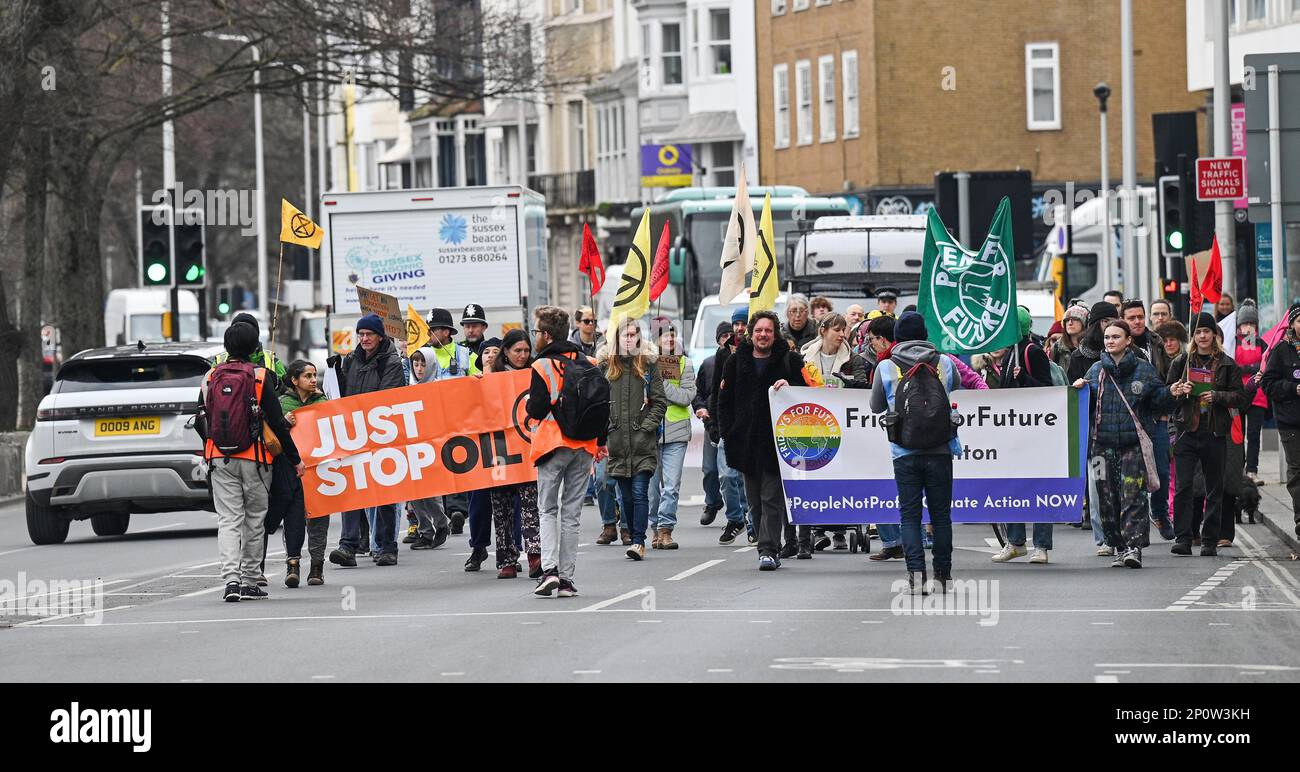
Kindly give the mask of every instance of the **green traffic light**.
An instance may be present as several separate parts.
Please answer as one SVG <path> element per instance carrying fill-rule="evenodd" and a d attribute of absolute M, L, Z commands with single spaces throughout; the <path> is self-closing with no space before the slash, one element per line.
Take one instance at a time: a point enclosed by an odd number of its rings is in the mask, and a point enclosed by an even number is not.
<path fill-rule="evenodd" d="M 149 265 L 146 272 L 148 279 L 153 282 L 159 283 L 165 280 L 167 276 L 167 266 L 163 263 L 154 262 Z"/>
<path fill-rule="evenodd" d="M 1183 247 L 1183 234 L 1179 231 L 1171 231 L 1168 235 L 1168 240 L 1170 247 L 1176 250 L 1181 250 Z"/>
<path fill-rule="evenodd" d="M 191 265 L 188 269 L 185 276 L 185 281 L 189 282 L 193 282 L 198 280 L 202 273 L 202 269 L 197 265 Z"/>
<path fill-rule="evenodd" d="M 230 304 L 226 302 L 223 302 L 218 304 L 218 312 L 223 315 L 228 314 L 231 309 Z"/>

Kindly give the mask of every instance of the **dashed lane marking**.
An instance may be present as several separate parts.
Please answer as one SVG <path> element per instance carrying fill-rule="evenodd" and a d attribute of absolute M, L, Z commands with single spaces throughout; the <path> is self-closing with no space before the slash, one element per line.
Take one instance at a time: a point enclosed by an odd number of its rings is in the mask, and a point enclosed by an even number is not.
<path fill-rule="evenodd" d="M 1119 678 L 1115 675 L 1109 674 L 1105 674 L 1101 675 L 1097 675 L 1093 678 L 1095 683 L 1118 683 Z"/>
<path fill-rule="evenodd" d="M 1184 611 L 1206 594 L 1228 578 L 1249 561 L 1238 559 L 1217 570 L 1213 575 L 1165 609 L 1167 611 Z"/>
<path fill-rule="evenodd" d="M 720 563 L 725 562 L 725 559 L 713 559 L 688 569 L 666 579 L 665 581 L 680 581 Z"/>
<path fill-rule="evenodd" d="M 1246 545 L 1241 549 L 1248 557 L 1252 558 L 1259 569 L 1295 606 L 1300 607 L 1300 599 L 1285 582 L 1281 581 L 1272 568 L 1264 559 L 1267 558 L 1267 553 L 1257 541 L 1243 530 L 1240 535 Z M 1290 582 L 1294 580 L 1285 569 L 1277 567 Z"/>

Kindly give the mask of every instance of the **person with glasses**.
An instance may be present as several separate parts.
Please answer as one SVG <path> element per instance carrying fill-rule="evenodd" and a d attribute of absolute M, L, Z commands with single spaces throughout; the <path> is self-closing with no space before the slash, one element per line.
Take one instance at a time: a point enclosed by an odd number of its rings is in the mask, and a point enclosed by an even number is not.
<path fill-rule="evenodd" d="M 591 307 L 583 306 L 576 310 L 574 318 L 576 327 L 568 340 L 578 346 L 584 355 L 594 357 L 604 341 L 604 335 L 599 331 L 595 314 Z"/>
<path fill-rule="evenodd" d="M 806 296 L 798 292 L 789 297 L 786 312 L 787 321 L 780 331 L 781 337 L 792 339 L 794 344 L 791 348 L 796 352 L 818 337 L 817 325 L 809 319 L 810 311 L 810 302 Z"/>

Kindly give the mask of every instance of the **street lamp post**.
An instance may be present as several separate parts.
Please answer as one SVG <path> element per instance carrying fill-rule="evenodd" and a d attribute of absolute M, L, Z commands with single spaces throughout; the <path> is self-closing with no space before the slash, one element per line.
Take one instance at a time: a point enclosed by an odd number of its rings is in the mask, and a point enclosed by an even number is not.
<path fill-rule="evenodd" d="M 1114 260 L 1112 250 L 1113 237 L 1111 233 L 1109 195 L 1108 143 L 1107 120 L 1107 101 L 1112 91 L 1104 81 L 1094 87 L 1093 92 L 1099 103 L 1100 129 L 1100 196 L 1102 203 L 1101 236 L 1101 248 L 1102 274 L 1106 277 L 1105 286 L 1110 287 L 1115 286 Z"/>

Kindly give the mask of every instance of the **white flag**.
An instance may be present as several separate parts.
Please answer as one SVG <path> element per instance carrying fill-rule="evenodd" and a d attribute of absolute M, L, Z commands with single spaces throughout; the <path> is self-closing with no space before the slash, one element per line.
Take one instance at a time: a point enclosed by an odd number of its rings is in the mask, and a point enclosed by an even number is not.
<path fill-rule="evenodd" d="M 730 304 L 740 294 L 747 291 L 746 277 L 753 268 L 757 236 L 752 207 L 748 193 L 743 163 L 739 173 L 737 191 L 724 242 L 720 263 L 722 270 L 719 294 L 719 304 Z"/>

